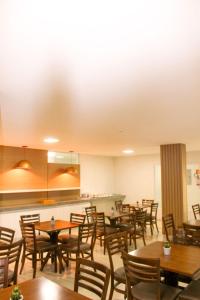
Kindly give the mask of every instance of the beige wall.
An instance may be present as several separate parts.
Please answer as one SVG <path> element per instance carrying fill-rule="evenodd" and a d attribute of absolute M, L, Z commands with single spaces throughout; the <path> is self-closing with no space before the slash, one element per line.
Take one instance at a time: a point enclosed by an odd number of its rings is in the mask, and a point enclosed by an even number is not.
<path fill-rule="evenodd" d="M 114 185 L 114 176 L 115 178 L 114 169 L 114 159 L 111 157 L 98 156 L 88 155 L 81 154 L 80 157 L 80 175 L 81 193 L 100 194 L 104 193 L 109 194 L 113 193 L 115 192 Z"/>
<path fill-rule="evenodd" d="M 122 193 L 126 194 L 126 202 L 132 202 L 139 201 L 143 198 L 150 198 L 148 199 L 154 198 L 155 194 L 154 178 L 155 166 L 160 164 L 160 159 L 159 155 L 141 155 L 143 156 L 121 157 L 114 159 L 115 165 L 115 191 L 118 193 Z"/>

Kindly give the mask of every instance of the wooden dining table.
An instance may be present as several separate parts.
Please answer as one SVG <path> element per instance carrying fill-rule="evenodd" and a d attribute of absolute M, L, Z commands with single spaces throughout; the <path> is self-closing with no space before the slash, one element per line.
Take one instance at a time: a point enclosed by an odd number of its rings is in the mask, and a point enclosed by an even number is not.
<path fill-rule="evenodd" d="M 106 213 L 105 215 L 108 219 L 110 221 L 110 225 L 112 226 L 116 226 L 118 220 L 121 218 L 129 215 L 129 213 L 120 212 L 118 211 L 113 211 L 115 212 Z"/>
<path fill-rule="evenodd" d="M 50 237 L 50 241 L 55 244 L 59 243 L 58 242 L 58 234 L 61 232 L 59 231 L 75 228 L 77 227 L 81 224 L 75 223 L 73 223 L 69 221 L 61 220 L 55 220 L 53 224 L 51 220 L 49 221 L 45 221 L 37 223 L 35 223 L 35 230 L 46 232 Z M 62 270 L 64 270 L 62 262 L 61 254 L 57 250 L 56 257 L 53 259 L 57 259 L 58 258 L 60 266 L 59 271 L 60 269 L 60 274 Z M 57 269 L 56 270 L 57 272 Z"/>
<path fill-rule="evenodd" d="M 46 278 L 42 277 L 38 278 L 37 278 L 19 283 L 18 286 L 20 290 L 24 300 L 91 300 L 91 298 L 86 297 L 60 285 Z M 10 287 L 4 289 L 0 289 L 0 299 L 3 300 L 9 300 L 13 287 L 14 286 L 10 286 Z"/>
<path fill-rule="evenodd" d="M 148 245 L 136 250 L 129 252 L 129 254 L 134 255 L 139 257 L 154 258 L 160 258 L 160 266 L 164 271 L 169 272 L 175 274 L 181 274 L 190 277 L 198 270 L 200 269 L 200 247 L 184 245 L 182 244 L 171 244 L 171 255 L 164 255 L 163 248 L 163 241 L 157 241 Z"/>
<path fill-rule="evenodd" d="M 190 220 L 186 222 L 184 222 L 185 224 L 190 225 L 196 227 L 196 229 L 200 229 L 200 219 L 193 219 L 195 220 Z"/>

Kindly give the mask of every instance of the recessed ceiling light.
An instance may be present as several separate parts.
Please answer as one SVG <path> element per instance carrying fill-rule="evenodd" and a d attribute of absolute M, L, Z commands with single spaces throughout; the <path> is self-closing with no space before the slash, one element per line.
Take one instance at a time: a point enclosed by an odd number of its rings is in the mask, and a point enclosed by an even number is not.
<path fill-rule="evenodd" d="M 54 137 L 48 137 L 43 140 L 45 143 L 55 143 L 59 142 L 59 139 L 58 139 Z"/>
<path fill-rule="evenodd" d="M 134 152 L 134 150 L 130 149 L 126 149 L 122 151 L 124 154 L 133 154 Z"/>

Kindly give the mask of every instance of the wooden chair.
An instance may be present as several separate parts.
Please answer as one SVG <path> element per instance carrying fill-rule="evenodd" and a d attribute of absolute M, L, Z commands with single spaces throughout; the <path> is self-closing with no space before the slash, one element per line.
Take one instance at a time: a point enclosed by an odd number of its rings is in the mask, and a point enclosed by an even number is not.
<path fill-rule="evenodd" d="M 79 292 L 79 288 L 81 288 L 91 292 L 96 295 L 102 300 L 106 300 L 106 299 L 108 288 L 110 277 L 110 271 L 107 267 L 100 263 L 94 261 L 90 261 L 82 258 L 77 258 L 76 264 L 76 268 L 74 286 L 74 290 L 75 292 Z M 87 294 L 88 296 L 88 291 Z"/>
<path fill-rule="evenodd" d="M 177 298 L 181 291 L 180 289 L 160 283 L 160 258 L 143 258 L 130 255 L 123 251 L 122 255 L 125 271 L 127 283 L 128 295 L 128 300 L 134 300 L 132 299 L 142 300 L 146 299 L 151 300 L 173 300 Z"/>
<path fill-rule="evenodd" d="M 154 200 L 152 199 L 142 199 L 142 206 L 152 206 L 150 205 L 154 203 Z"/>
<path fill-rule="evenodd" d="M 78 235 L 72 235 L 71 233 L 72 231 L 70 227 L 69 232 L 69 234 L 60 234 L 58 237 L 58 241 L 61 243 L 67 243 L 72 241 L 73 240 L 78 240 Z M 70 222 L 78 224 L 84 224 L 86 216 L 82 214 L 75 213 L 71 213 L 70 216 Z M 76 229 L 77 231 L 77 228 Z"/>
<path fill-rule="evenodd" d="M 122 200 L 117 200 L 116 199 L 115 204 L 116 211 L 121 211 L 122 207 Z"/>
<path fill-rule="evenodd" d="M 157 217 L 158 203 L 153 203 L 152 202 L 151 207 L 150 213 L 147 213 L 146 218 L 146 225 L 150 225 L 151 233 L 151 235 L 153 235 L 153 231 L 154 227 L 155 224 L 158 234 L 159 232 L 157 222 Z"/>
<path fill-rule="evenodd" d="M 166 236 L 166 240 L 170 242 L 182 244 L 188 244 L 187 240 L 185 239 L 185 235 L 184 230 L 185 229 L 181 228 L 176 229 L 173 214 L 171 213 L 168 214 L 162 217 L 163 224 L 164 230 Z"/>
<path fill-rule="evenodd" d="M 124 294 L 126 297 L 126 280 L 124 268 L 123 266 L 116 268 L 115 269 L 114 255 L 115 257 L 122 253 L 122 251 L 128 251 L 127 238 L 127 232 L 125 231 L 123 232 L 119 232 L 111 235 L 105 238 L 106 245 L 108 253 L 110 265 L 111 275 L 111 282 L 109 300 L 111 300 L 112 299 L 114 290 L 119 293 Z M 122 284 L 125 286 L 124 289 L 118 287 Z"/>
<path fill-rule="evenodd" d="M 0 288 L 4 288 L 8 287 L 8 257 L 4 257 L 6 258 L 0 258 Z"/>
<path fill-rule="evenodd" d="M 193 212 L 194 216 L 195 219 L 199 219 L 200 217 L 200 205 L 198 204 L 194 204 L 196 205 L 192 205 Z"/>
<path fill-rule="evenodd" d="M 68 243 L 60 244 L 59 246 L 62 256 L 62 257 L 68 267 L 70 261 L 75 261 L 81 255 L 85 258 L 91 258 L 92 261 L 93 259 L 93 252 L 95 241 L 95 232 L 96 228 L 95 223 L 87 223 L 79 226 L 78 236 L 78 240 L 74 240 Z M 75 258 L 72 256 L 75 255 Z"/>
<path fill-rule="evenodd" d="M 35 229 L 34 224 L 28 223 L 22 223 L 20 220 L 20 226 L 24 242 L 23 245 L 22 263 L 20 271 L 20 275 L 21 274 L 24 266 L 25 260 L 26 258 L 32 261 L 33 273 L 33 277 L 34 279 L 36 275 L 37 263 L 39 260 L 41 263 L 41 272 L 43 269 L 50 257 L 54 258 L 57 257 L 57 253 L 59 254 L 57 251 L 57 244 L 53 244 L 50 242 L 42 240 L 37 240 L 36 237 Z M 57 270 L 57 259 L 54 259 L 54 263 L 55 273 Z M 60 262 L 60 265 L 62 265 L 61 256 L 62 255 L 58 255 L 58 258 Z M 46 253 L 46 257 L 44 259 L 43 254 Z"/>
<path fill-rule="evenodd" d="M 35 224 L 40 223 L 40 214 L 33 214 L 29 215 L 21 215 L 20 218 L 21 222 L 25 224 L 30 224 L 28 223 Z M 36 240 L 49 241 L 50 239 L 48 235 L 41 235 L 39 231 L 36 235 Z"/>
<path fill-rule="evenodd" d="M 95 222 L 96 226 L 96 239 L 100 240 L 100 245 L 101 247 L 104 243 L 104 255 L 106 248 L 105 243 L 104 241 L 106 236 L 114 233 L 118 231 L 119 230 L 115 227 L 112 227 L 107 224 L 106 225 L 104 212 L 95 212 L 97 213 L 93 213 L 92 218 L 93 216 L 93 221 Z"/>
<path fill-rule="evenodd" d="M 180 294 L 178 299 L 181 300 L 199 300 L 200 298 L 200 280 L 194 280 L 180 293 L 182 294 Z"/>
<path fill-rule="evenodd" d="M 8 285 L 15 284 L 17 284 L 18 272 L 19 261 L 21 252 L 22 244 L 22 239 L 14 243 L 7 245 L 0 246 L 0 259 L 4 259 L 7 258 L 8 260 Z M 4 281 L 3 276 L 0 275 L 0 283 L 1 285 Z"/>
<path fill-rule="evenodd" d="M 143 238 L 142 239 L 145 246 L 146 244 L 145 239 L 145 235 L 146 217 L 146 211 L 143 211 L 139 210 L 134 212 L 136 213 L 134 214 L 133 215 L 133 223 L 132 227 L 128 230 L 130 238 L 130 246 L 131 244 L 131 240 L 133 240 L 135 248 L 136 250 L 137 248 L 137 239 Z"/>
<path fill-rule="evenodd" d="M 185 234 L 185 238 L 187 242 L 189 245 L 200 246 L 200 231 L 196 226 L 185 223 L 183 223 L 183 226 Z"/>
<path fill-rule="evenodd" d="M 12 243 L 14 238 L 15 231 L 9 228 L 4 227 L 0 226 L 0 246 L 3 245 L 8 244 L 8 245 Z"/>
<path fill-rule="evenodd" d="M 85 210 L 88 223 L 92 223 L 93 221 L 93 217 L 92 216 L 95 212 L 96 214 L 97 209 L 96 211 L 96 206 L 91 206 L 89 207 L 85 207 Z"/>

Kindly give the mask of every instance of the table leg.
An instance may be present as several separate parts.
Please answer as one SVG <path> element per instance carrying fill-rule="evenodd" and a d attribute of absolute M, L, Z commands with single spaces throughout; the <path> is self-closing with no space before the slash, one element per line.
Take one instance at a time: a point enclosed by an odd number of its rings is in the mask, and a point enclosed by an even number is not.
<path fill-rule="evenodd" d="M 168 286 L 169 285 L 176 287 L 178 286 L 178 278 L 177 273 L 172 272 L 168 271 L 163 272 L 165 273 L 165 282 Z"/>

